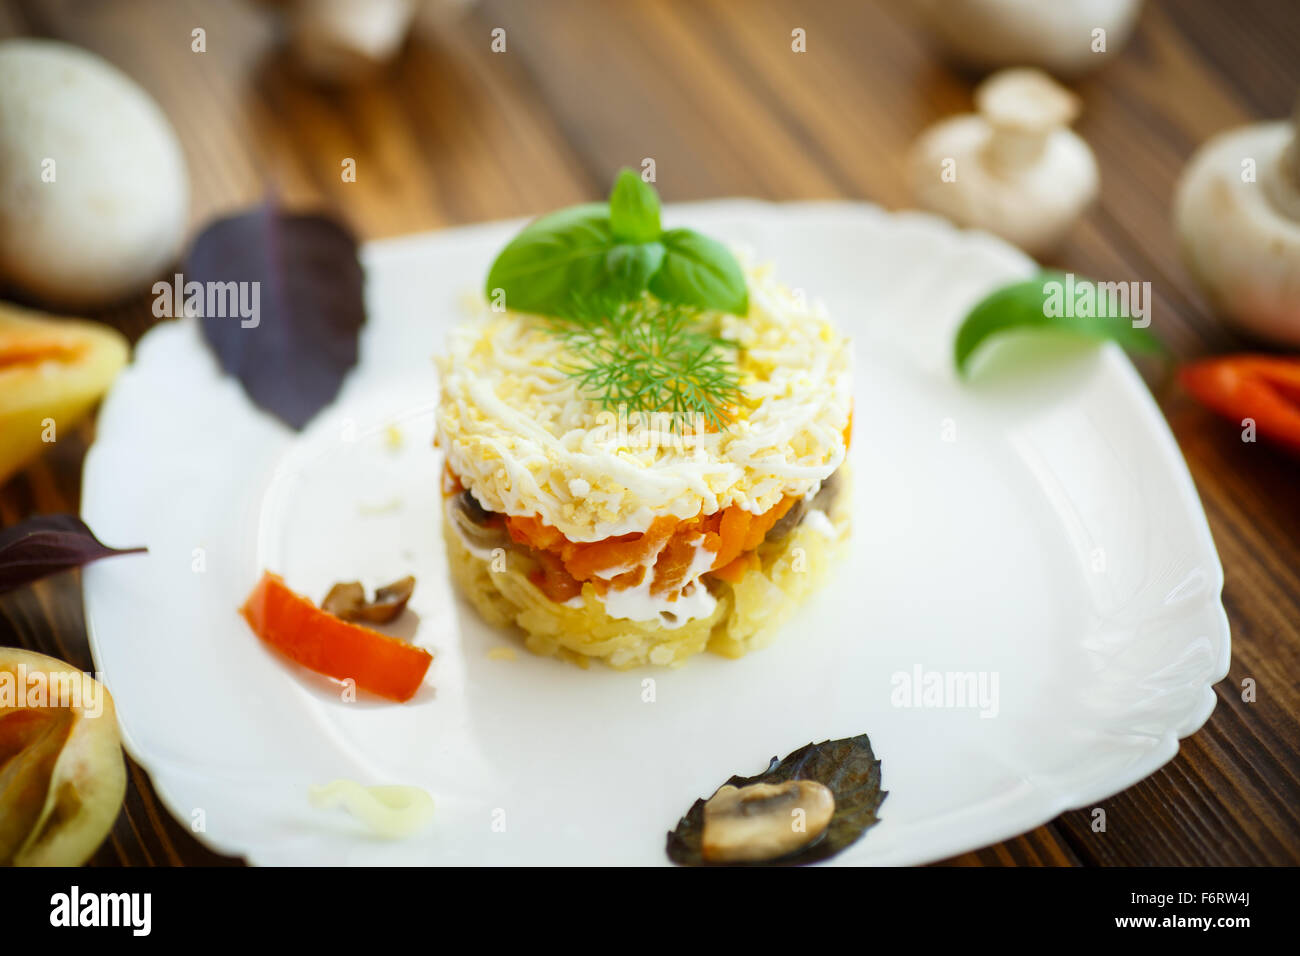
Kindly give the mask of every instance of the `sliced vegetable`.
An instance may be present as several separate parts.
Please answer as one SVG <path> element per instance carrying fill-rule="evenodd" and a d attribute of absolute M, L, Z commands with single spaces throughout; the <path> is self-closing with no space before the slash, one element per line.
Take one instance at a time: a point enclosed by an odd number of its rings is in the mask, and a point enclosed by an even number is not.
<path fill-rule="evenodd" d="M 869 828 L 880 822 L 877 813 L 888 792 L 881 790 L 880 761 L 876 759 L 866 734 L 853 737 L 807 744 L 778 761 L 774 756 L 767 770 L 753 777 L 731 776 L 715 794 L 713 800 L 728 786 L 742 790 L 756 784 L 780 785 L 793 781 L 811 781 L 827 787 L 833 799 L 828 825 L 819 818 L 825 814 L 826 801 L 818 799 L 815 811 L 812 795 L 793 787 L 804 814 L 805 834 L 811 834 L 814 825 L 825 826 L 820 838 L 810 842 L 770 840 L 770 831 L 750 835 L 763 844 L 747 854 L 730 833 L 723 860 L 706 850 L 709 800 L 698 799 L 667 837 L 666 855 L 676 864 L 701 866 L 724 862 L 734 865 L 801 865 L 830 858 L 856 842 Z M 786 797 L 791 787 L 758 792 L 760 796 Z M 766 852 L 793 851 L 776 858 L 765 858 Z M 788 803 L 783 811 L 787 821 L 794 821 Z M 761 801 L 751 808 L 759 811 L 765 804 Z"/>
<path fill-rule="evenodd" d="M 755 552 L 745 552 L 724 566 L 716 569 L 711 572 L 712 577 L 734 584 L 738 583 L 749 573 L 761 568 L 761 561 Z"/>
<path fill-rule="evenodd" d="M 396 581 L 378 588 L 373 600 L 367 600 L 364 589 L 360 582 L 340 582 L 333 586 L 322 603 L 323 610 L 346 621 L 364 621 L 372 623 L 389 623 L 402 613 L 411 597 L 415 584 L 415 578 L 409 575 Z"/>
<path fill-rule="evenodd" d="M 652 585 L 652 594 L 657 595 L 678 591 L 682 588 L 687 574 L 694 564 L 698 546 L 704 541 L 704 535 L 698 531 L 691 533 L 676 533 L 661 550 L 655 564 Z"/>
<path fill-rule="evenodd" d="M 741 508 L 733 505 L 723 511 L 717 535 L 717 554 L 711 566 L 712 569 L 719 569 L 728 565 L 742 553 L 754 516 Z M 713 542 L 706 535 L 706 548 L 713 550 L 709 545 Z"/>
<path fill-rule="evenodd" d="M 432 660 L 429 652 L 363 626 L 345 621 L 317 607 L 308 599 L 290 590 L 279 575 L 266 571 L 241 609 L 241 613 L 258 636 L 294 661 L 313 671 L 338 680 L 352 679 L 359 688 L 399 702 L 409 700 L 417 691 Z"/>
<path fill-rule="evenodd" d="M 1300 358 L 1284 358 L 1261 355 L 1235 355 L 1204 360 L 1184 367 L 1180 370 L 1179 379 L 1188 392 L 1212 410 L 1244 426 L 1248 418 L 1254 422 L 1257 433 L 1278 443 L 1300 455 Z"/>
<path fill-rule="evenodd" d="M 557 603 L 565 603 L 581 594 L 582 584 L 571 576 L 557 555 L 544 551 L 532 551 L 531 556 L 538 566 L 530 575 L 530 580 L 551 600 Z"/>
<path fill-rule="evenodd" d="M 564 565 L 577 580 L 587 580 L 596 576 L 610 577 L 612 572 L 620 572 L 644 563 L 659 553 L 674 533 L 679 520 L 669 515 L 656 517 L 645 533 L 618 536 L 597 542 L 564 545 Z"/>
<path fill-rule="evenodd" d="M 742 788 L 724 784 L 704 805 L 701 846 L 703 858 L 710 863 L 761 862 L 779 859 L 815 842 L 822 835 L 833 816 L 835 802 L 832 792 L 824 784 L 806 780 L 792 780 L 782 783 L 755 783 Z"/>
<path fill-rule="evenodd" d="M 505 549 L 511 546 L 512 539 L 507 531 L 503 516 L 484 510 L 466 489 L 451 493 L 447 510 L 451 520 L 462 537 L 475 548 L 489 552 L 497 548 Z"/>
<path fill-rule="evenodd" d="M 57 659 L 14 648 L 0 648 L 0 866 L 76 866 L 86 861 L 105 838 L 118 815 L 125 794 L 126 776 L 114 704 L 106 688 L 83 672 Z"/>
<path fill-rule="evenodd" d="M 1122 303 L 1112 310 L 1110 290 L 1092 280 L 1049 272 L 1032 279 L 999 288 L 980 301 L 968 314 L 958 330 L 954 343 L 954 359 L 959 375 L 967 375 L 973 355 L 991 338 L 1008 332 L 1028 330 L 1055 330 L 1068 332 L 1085 339 L 1114 341 L 1128 350 L 1146 353 L 1162 353 L 1164 347 L 1147 329 L 1133 326 L 1131 310 Z M 1080 300 L 1095 304 L 1105 301 L 1104 315 L 1093 314 L 1098 308 L 1075 308 Z"/>
<path fill-rule="evenodd" d="M 611 571 L 629 571 L 644 567 L 654 556 L 652 594 L 661 594 L 679 590 L 700 546 L 716 555 L 710 566 L 710 574 L 735 583 L 745 571 L 758 567 L 759 561 L 746 559 L 791 511 L 801 515 L 804 501 L 787 496 L 762 515 L 754 515 L 735 504 L 712 515 L 679 520 L 667 515 L 656 518 L 646 533 L 625 535 L 588 543 L 572 543 L 538 516 L 505 516 L 505 523 L 513 540 L 529 548 L 540 566 L 533 581 L 554 599 L 562 601 L 580 592 L 582 580 L 611 579 Z M 640 585 L 641 577 L 621 579 L 615 574 L 616 587 L 634 587 Z M 832 487 L 829 478 L 824 487 Z"/>
<path fill-rule="evenodd" d="M 128 358 L 129 346 L 121 333 L 105 325 L 35 312 L 0 302 L 0 483 L 45 449 L 58 437 L 69 432 L 109 387 Z"/>

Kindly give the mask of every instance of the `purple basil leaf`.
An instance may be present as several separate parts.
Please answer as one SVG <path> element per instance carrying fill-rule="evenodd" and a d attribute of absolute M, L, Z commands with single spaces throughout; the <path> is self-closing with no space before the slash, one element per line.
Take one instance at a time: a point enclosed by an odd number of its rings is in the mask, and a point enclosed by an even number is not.
<path fill-rule="evenodd" d="M 25 585 L 48 575 L 82 566 L 105 557 L 146 551 L 143 547 L 120 550 L 104 546 L 81 520 L 73 514 L 35 516 L 0 532 L 0 593 Z"/>
<path fill-rule="evenodd" d="M 195 240 L 185 264 L 184 283 L 203 283 L 205 304 L 201 319 L 202 331 L 224 370 L 238 378 L 252 402 L 298 430 L 335 398 L 346 374 L 357 362 L 359 331 L 364 322 L 363 275 L 354 238 L 341 223 L 320 214 L 288 214 L 268 202 L 250 211 L 211 223 Z M 229 307 L 235 300 L 231 292 L 212 294 L 214 315 L 205 307 L 213 288 L 228 290 L 233 287 L 210 284 L 238 282 L 239 308 Z"/>

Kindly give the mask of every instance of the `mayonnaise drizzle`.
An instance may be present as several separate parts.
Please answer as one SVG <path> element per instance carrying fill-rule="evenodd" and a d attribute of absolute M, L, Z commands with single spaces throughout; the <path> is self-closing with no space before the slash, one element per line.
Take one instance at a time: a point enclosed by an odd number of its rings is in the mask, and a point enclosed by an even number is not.
<path fill-rule="evenodd" d="M 665 629 L 676 629 L 691 620 L 706 617 L 713 613 L 717 602 L 699 576 L 711 568 L 717 553 L 704 548 L 702 539 L 696 545 L 692 562 L 684 577 L 682 588 L 677 593 L 651 594 L 654 578 L 652 561 L 640 583 L 636 587 L 617 589 L 611 587 L 602 598 L 605 611 L 610 617 L 641 622 L 657 620 Z"/>

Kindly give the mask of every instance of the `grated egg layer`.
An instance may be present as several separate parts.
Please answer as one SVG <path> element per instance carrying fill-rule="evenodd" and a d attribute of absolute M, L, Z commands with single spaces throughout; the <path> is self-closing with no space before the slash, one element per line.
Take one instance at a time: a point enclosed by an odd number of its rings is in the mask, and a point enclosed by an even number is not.
<path fill-rule="evenodd" d="M 844 460 L 851 407 L 852 349 L 821 309 L 777 283 L 766 268 L 749 269 L 750 315 L 718 317 L 721 336 L 740 345 L 736 357 L 744 399 L 727 429 L 674 435 L 637 413 L 609 411 L 580 391 L 578 383 L 564 371 L 575 359 L 539 317 L 480 306 L 478 314 L 452 331 L 445 354 L 436 359 L 442 385 L 437 417 L 437 441 L 452 469 L 485 509 L 514 516 L 538 516 L 573 542 L 588 542 L 646 530 L 655 518 L 666 514 L 685 519 L 737 505 L 758 515 L 787 496 L 810 496 Z"/>

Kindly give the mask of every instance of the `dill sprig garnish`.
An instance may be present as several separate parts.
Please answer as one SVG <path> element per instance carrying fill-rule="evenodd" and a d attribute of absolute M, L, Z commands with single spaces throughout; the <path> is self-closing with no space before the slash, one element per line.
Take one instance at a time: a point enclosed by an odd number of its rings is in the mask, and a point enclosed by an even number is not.
<path fill-rule="evenodd" d="M 597 312 L 604 318 L 576 318 L 576 314 L 592 315 L 592 308 L 570 310 L 570 316 L 552 319 L 549 328 L 563 338 L 567 351 L 574 357 L 562 370 L 577 380 L 583 393 L 609 411 L 625 408 L 630 412 L 671 413 L 675 424 L 698 415 L 711 427 L 722 430 L 732 420 L 729 410 L 742 396 L 734 355 L 737 345 L 712 333 L 703 318 L 703 310 L 692 306 L 663 302 L 644 294 L 631 301 L 612 303 Z"/>

